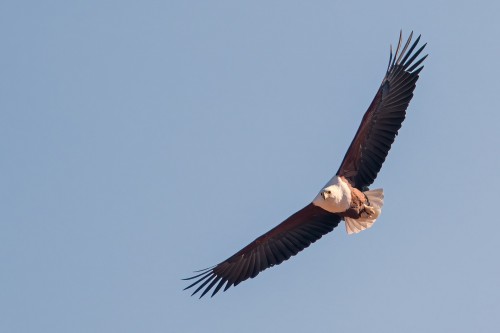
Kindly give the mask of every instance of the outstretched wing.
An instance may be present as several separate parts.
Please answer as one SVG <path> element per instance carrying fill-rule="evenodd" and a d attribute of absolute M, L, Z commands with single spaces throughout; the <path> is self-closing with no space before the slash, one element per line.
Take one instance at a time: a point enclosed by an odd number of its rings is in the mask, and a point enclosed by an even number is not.
<path fill-rule="evenodd" d="M 384 161 L 405 118 L 406 110 L 413 95 L 419 72 L 424 68 L 419 66 L 425 59 L 427 55 L 414 62 L 426 45 L 413 52 L 419 43 L 420 35 L 408 50 L 412 37 L 413 31 L 401 51 L 402 33 L 400 36 L 396 52 L 393 59 L 391 47 L 389 63 L 386 74 L 378 91 L 362 120 L 359 128 L 342 162 L 337 174 L 348 179 L 353 186 L 361 189 L 365 189 L 372 184 L 381 168 Z"/>
<path fill-rule="evenodd" d="M 339 224 L 341 217 L 326 211 L 316 206 L 311 203 L 265 234 L 259 237 L 241 250 L 226 260 L 213 267 L 198 272 L 199 274 L 183 280 L 198 279 L 193 283 L 184 289 L 198 286 L 192 295 L 203 289 L 200 299 L 215 286 L 212 297 L 225 285 L 224 292 L 233 285 L 235 286 L 249 278 L 254 278 L 265 269 L 281 263 L 306 248 L 312 243 L 331 231 Z"/>

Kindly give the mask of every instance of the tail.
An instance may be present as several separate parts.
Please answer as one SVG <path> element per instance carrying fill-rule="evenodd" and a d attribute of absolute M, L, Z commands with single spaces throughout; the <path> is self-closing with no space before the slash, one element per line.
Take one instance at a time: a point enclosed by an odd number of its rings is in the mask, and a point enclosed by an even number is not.
<path fill-rule="evenodd" d="M 366 196 L 368 198 L 369 206 L 364 209 L 370 211 L 371 210 L 374 212 L 368 216 L 355 219 L 346 217 L 345 220 L 346 230 L 348 234 L 358 233 L 363 230 L 370 228 L 374 223 L 381 213 L 384 198 L 383 189 L 376 189 L 363 192 Z"/>

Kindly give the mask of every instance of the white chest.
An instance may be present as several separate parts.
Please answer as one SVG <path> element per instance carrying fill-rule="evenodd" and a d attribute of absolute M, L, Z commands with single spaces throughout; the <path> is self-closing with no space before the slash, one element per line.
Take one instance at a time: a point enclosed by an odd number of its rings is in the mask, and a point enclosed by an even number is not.
<path fill-rule="evenodd" d="M 350 207 L 351 201 L 351 191 L 349 187 L 342 179 L 335 175 L 325 186 L 318 194 L 313 201 L 313 204 L 333 213 L 337 213 L 346 211 Z M 322 193 L 326 191 L 327 195 L 323 197 Z"/>

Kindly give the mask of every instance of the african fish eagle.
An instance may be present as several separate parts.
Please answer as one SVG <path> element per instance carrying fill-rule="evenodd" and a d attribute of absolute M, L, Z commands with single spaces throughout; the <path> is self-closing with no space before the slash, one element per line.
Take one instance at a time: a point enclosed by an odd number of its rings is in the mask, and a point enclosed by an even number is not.
<path fill-rule="evenodd" d="M 383 189 L 369 190 L 369 186 L 373 183 L 405 118 L 407 108 L 412 97 L 426 55 L 415 61 L 427 44 L 415 50 L 420 40 L 420 35 L 410 47 L 413 31 L 403 47 L 402 42 L 402 32 L 393 58 L 391 45 L 389 62 L 385 76 L 374 98 L 363 117 L 360 125 L 336 174 L 321 190 L 309 204 L 266 233 L 256 239 L 231 257 L 212 267 L 200 271 L 194 276 L 183 280 L 196 280 L 185 289 L 197 286 L 192 295 L 202 290 L 200 298 L 213 288 L 212 297 L 225 285 L 224 291 L 250 278 L 254 278 L 265 269 L 279 264 L 295 255 L 335 228 L 344 219 L 347 234 L 357 233 L 371 227 L 380 215 L 383 203 Z"/>

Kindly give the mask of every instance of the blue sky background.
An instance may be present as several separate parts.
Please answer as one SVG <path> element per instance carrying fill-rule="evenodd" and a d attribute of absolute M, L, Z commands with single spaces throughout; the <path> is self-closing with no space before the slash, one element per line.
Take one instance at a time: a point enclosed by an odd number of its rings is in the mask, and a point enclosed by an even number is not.
<path fill-rule="evenodd" d="M 0 332 L 493 332 L 500 328 L 499 206 L 500 134 L 499 5 L 497 1 L 346 2 L 333 1 L 1 1 L 0 5 Z M 422 34 L 429 54 L 405 123 L 374 186 L 385 188 L 386 200 L 382 216 L 372 229 L 349 238 L 342 226 L 289 261 L 211 299 L 189 297 L 181 277 L 221 261 L 308 203 L 337 169 L 365 111 L 380 84 L 388 60 L 389 44 L 397 42 L 399 30 Z"/>

